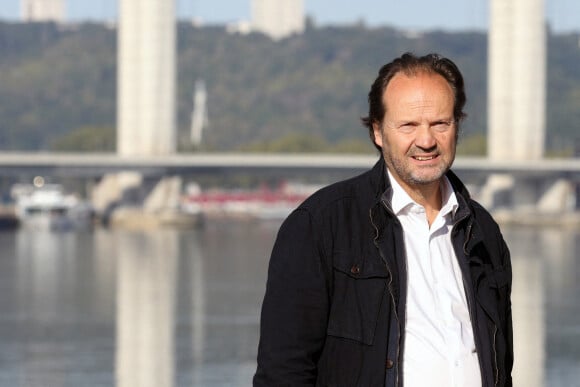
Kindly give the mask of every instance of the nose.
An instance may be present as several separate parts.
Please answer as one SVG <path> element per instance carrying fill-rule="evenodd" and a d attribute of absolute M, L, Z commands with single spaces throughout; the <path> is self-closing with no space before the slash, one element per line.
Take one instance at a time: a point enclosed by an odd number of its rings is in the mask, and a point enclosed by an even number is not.
<path fill-rule="evenodd" d="M 419 148 L 426 150 L 430 150 L 436 146 L 436 139 L 433 132 L 433 129 L 426 125 L 422 125 L 417 128 L 415 141 L 415 145 Z"/>

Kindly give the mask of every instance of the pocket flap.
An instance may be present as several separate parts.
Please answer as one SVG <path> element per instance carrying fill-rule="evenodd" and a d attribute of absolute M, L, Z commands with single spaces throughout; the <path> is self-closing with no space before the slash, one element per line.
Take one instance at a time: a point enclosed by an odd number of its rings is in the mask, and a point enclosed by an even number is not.
<path fill-rule="evenodd" d="M 363 279 L 374 278 L 388 278 L 388 272 L 387 268 L 383 262 L 373 262 L 370 260 L 363 257 L 353 257 L 349 254 L 334 253 L 333 265 L 333 269 L 350 277 Z"/>

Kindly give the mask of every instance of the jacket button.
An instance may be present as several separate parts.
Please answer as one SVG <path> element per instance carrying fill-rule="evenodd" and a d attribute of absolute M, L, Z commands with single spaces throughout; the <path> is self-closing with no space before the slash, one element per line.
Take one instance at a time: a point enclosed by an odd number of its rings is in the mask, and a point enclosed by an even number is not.
<path fill-rule="evenodd" d="M 386 364 L 386 369 L 390 369 L 393 368 L 394 364 L 393 360 L 389 359 L 387 359 Z"/>
<path fill-rule="evenodd" d="M 360 269 L 358 265 L 356 265 L 356 264 L 352 266 L 350 270 L 352 274 L 358 274 L 360 273 Z"/>

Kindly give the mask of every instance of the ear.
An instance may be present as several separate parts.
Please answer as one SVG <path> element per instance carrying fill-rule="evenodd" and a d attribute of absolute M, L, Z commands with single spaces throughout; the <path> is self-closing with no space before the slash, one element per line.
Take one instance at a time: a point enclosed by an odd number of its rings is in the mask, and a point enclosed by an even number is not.
<path fill-rule="evenodd" d="M 383 144 L 383 140 L 381 123 L 375 121 L 372 125 L 373 129 L 374 138 L 374 142 L 377 146 L 382 148 Z"/>

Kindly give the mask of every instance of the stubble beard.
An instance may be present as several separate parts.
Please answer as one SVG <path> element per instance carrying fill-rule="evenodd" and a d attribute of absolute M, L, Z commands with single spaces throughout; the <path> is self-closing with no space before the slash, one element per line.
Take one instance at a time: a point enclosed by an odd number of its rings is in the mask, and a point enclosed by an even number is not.
<path fill-rule="evenodd" d="M 393 157 L 389 150 L 383 149 L 383 156 L 387 165 L 390 169 L 391 173 L 395 174 L 408 185 L 413 186 L 425 186 L 440 180 L 450 168 L 453 163 L 455 156 L 455 152 L 452 153 L 449 160 L 443 160 L 443 162 L 436 166 L 413 168 L 403 159 Z"/>

